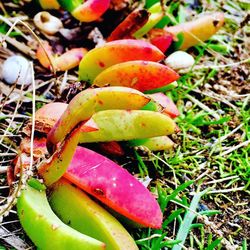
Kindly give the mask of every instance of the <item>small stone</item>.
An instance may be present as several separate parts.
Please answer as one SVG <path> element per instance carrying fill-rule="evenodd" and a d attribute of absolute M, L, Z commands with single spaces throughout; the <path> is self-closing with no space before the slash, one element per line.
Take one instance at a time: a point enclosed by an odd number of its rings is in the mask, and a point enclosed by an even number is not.
<path fill-rule="evenodd" d="M 192 108 L 193 104 L 191 101 L 187 101 L 185 105 L 185 108 L 188 110 Z"/>
<path fill-rule="evenodd" d="M 194 58 L 189 54 L 183 51 L 177 51 L 169 55 L 165 61 L 166 65 L 173 69 L 177 70 L 191 67 L 195 62 Z"/>
<path fill-rule="evenodd" d="M 58 32 L 62 27 L 63 29 L 63 25 L 60 19 L 52 15 L 48 12 L 44 11 L 37 13 L 34 18 L 34 23 L 40 30 L 49 35 L 53 35 Z"/>
<path fill-rule="evenodd" d="M 7 217 L 9 215 L 9 211 L 7 211 L 2 215 L 5 217 Z"/>
<path fill-rule="evenodd" d="M 2 71 L 2 78 L 9 84 L 13 84 L 15 83 L 19 85 L 25 84 L 23 85 L 30 85 L 32 81 L 32 71 L 31 66 L 28 60 L 25 58 L 21 56 L 15 56 L 17 55 L 9 57 L 3 64 Z"/>
<path fill-rule="evenodd" d="M 205 89 L 211 89 L 213 87 L 209 84 L 207 83 L 204 85 Z"/>

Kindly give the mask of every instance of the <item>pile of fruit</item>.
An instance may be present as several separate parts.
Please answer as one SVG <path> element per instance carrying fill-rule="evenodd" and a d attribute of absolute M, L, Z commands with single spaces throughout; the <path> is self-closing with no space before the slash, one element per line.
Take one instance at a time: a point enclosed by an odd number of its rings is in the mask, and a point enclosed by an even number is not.
<path fill-rule="evenodd" d="M 41 44 L 37 51 L 37 58 L 44 67 L 50 70 L 63 71 L 79 66 L 79 80 L 87 82 L 93 86 L 76 95 L 68 104 L 58 102 L 47 104 L 35 113 L 35 137 L 31 143 L 31 127 L 29 123 L 24 129 L 25 135 L 20 146 L 21 154 L 17 156 L 8 172 L 8 180 L 10 185 L 18 176 L 30 170 L 30 163 L 34 161 L 39 179 L 30 178 L 17 201 L 18 216 L 25 231 L 34 244 L 40 249 L 131 249 L 139 249 L 133 239 L 119 221 L 134 226 L 161 228 L 163 216 L 157 201 L 147 188 L 126 170 L 107 158 L 78 144 L 96 142 L 105 150 L 123 157 L 124 152 L 119 143 L 126 140 L 129 147 L 140 146 L 146 147 L 150 150 L 166 150 L 172 148 L 174 144 L 168 136 L 179 130 L 173 119 L 179 115 L 177 107 L 164 93 L 179 77 L 174 69 L 191 66 L 195 62 L 184 52 L 169 56 L 164 65 L 165 52 L 172 44 L 178 44 L 179 49 L 185 50 L 199 42 L 207 39 L 223 25 L 223 15 L 218 13 L 187 23 L 159 30 L 152 27 L 163 17 L 159 10 L 160 4 L 156 4 L 146 11 L 147 15 L 136 29 L 132 28 L 124 32 L 124 28 L 133 23 L 142 11 L 132 12 L 110 35 L 107 42 L 89 51 L 83 48 L 73 49 L 60 56 L 54 55 L 49 44 Z M 40 5 L 45 9 L 58 9 L 60 6 L 71 13 L 78 20 L 88 22 L 98 19 L 109 7 L 110 1 L 89 0 L 82 4 L 78 1 L 67 1 L 63 0 L 53 1 L 40 0 Z M 145 33 L 149 36 L 147 41 L 140 39 Z M 207 29 L 202 29 L 205 24 Z"/>

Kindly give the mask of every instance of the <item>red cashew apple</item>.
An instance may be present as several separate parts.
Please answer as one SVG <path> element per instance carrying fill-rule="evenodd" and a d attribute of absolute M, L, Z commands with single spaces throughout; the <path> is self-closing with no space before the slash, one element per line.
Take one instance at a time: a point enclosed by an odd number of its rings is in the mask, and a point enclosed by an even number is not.
<path fill-rule="evenodd" d="M 89 89 L 85 90 L 80 93 L 73 98 L 65 111 L 55 125 L 50 131 L 48 135 L 48 146 L 50 147 L 62 141 L 65 137 L 79 122 L 88 120 L 95 112 L 102 110 L 113 109 L 111 108 L 120 109 L 139 109 L 149 102 L 151 100 L 140 92 L 133 89 L 122 87 L 107 87 L 109 88 Z"/>
<path fill-rule="evenodd" d="M 173 36 L 172 34 L 167 32 L 166 30 L 162 29 L 157 29 L 155 28 L 150 31 L 148 35 L 149 35 L 149 37 L 150 43 L 151 43 L 158 48 L 164 53 L 165 53 L 172 43 L 173 41 Z"/>
<path fill-rule="evenodd" d="M 96 20 L 102 16 L 108 8 L 110 3 L 110 0 L 88 0 L 81 4 L 71 11 L 70 11 L 73 17 L 82 22 L 91 22 Z M 68 3 L 70 1 L 66 0 L 59 0 L 59 3 L 62 2 Z"/>
<path fill-rule="evenodd" d="M 116 211 L 135 222 L 144 226 L 155 228 L 160 228 L 162 221 L 162 213 L 158 204 L 150 192 L 138 181 L 124 169 L 108 159 L 88 149 L 81 147 L 77 147 L 73 158 L 64 176 L 66 178 Z"/>
<path fill-rule="evenodd" d="M 88 195 L 64 178 L 62 178 L 51 187 L 49 194 L 49 202 L 53 210 L 60 219 L 65 223 L 79 232 L 94 238 L 106 244 L 106 250 L 112 250 L 116 249 L 123 250 L 138 250 L 136 243 L 123 226 L 114 217 L 98 204 L 91 199 Z"/>
<path fill-rule="evenodd" d="M 42 162 L 38 169 L 39 174 L 43 177 L 44 181 L 48 186 L 52 184 L 60 178 L 66 170 L 73 156 L 76 147 L 78 143 L 95 142 L 116 141 L 137 139 L 154 137 L 174 133 L 176 125 L 172 119 L 167 116 L 157 112 L 140 110 L 132 110 L 128 111 L 124 110 L 103 110 L 105 111 L 100 111 L 94 114 L 89 121 L 80 123 L 68 136 L 48 161 Z"/>
<path fill-rule="evenodd" d="M 41 65 L 46 68 L 51 70 L 53 68 L 57 71 L 64 71 L 69 70 L 79 65 L 80 62 L 84 56 L 87 52 L 87 50 L 83 48 L 74 48 L 67 51 L 61 55 L 56 55 L 54 54 L 51 46 L 46 42 L 39 46 L 36 53 L 36 56 Z"/>
<path fill-rule="evenodd" d="M 141 10 L 136 10 L 132 12 L 116 27 L 107 39 L 108 42 L 121 39 L 129 39 L 133 38 L 133 34 L 144 25 L 147 21 L 149 16 L 149 12 L 148 11 L 144 9 L 139 9 Z"/>
<path fill-rule="evenodd" d="M 98 86 L 104 86 L 108 84 L 112 86 L 121 86 L 133 88 L 138 90 L 142 92 L 162 87 L 172 82 L 178 80 L 179 76 L 175 71 L 168 67 L 162 64 L 155 62 L 145 61 L 139 60 L 137 61 L 132 61 L 120 63 L 112 66 L 106 69 L 99 74 L 95 79 L 93 83 Z"/>
<path fill-rule="evenodd" d="M 155 93 L 153 94 L 147 95 L 163 107 L 163 111 L 161 112 L 168 114 L 171 118 L 175 118 L 180 115 L 179 111 L 173 101 L 163 93 Z"/>
<path fill-rule="evenodd" d="M 110 0 L 87 0 L 83 2 L 84 1 L 72 0 L 37 0 L 43 9 L 58 9 L 61 7 L 60 6 L 71 13 L 73 17 L 82 22 L 91 22 L 96 20 L 102 16 L 108 8 L 110 3 Z"/>
<path fill-rule="evenodd" d="M 79 66 L 79 76 L 80 80 L 89 81 L 91 84 L 97 75 L 107 68 L 115 64 L 123 62 L 139 60 L 152 61 L 156 62 L 164 59 L 164 54 L 156 47 L 147 42 L 140 40 L 126 39 L 118 40 L 106 43 L 102 46 L 89 51 L 84 57 Z"/>
<path fill-rule="evenodd" d="M 219 12 L 215 12 L 217 13 L 213 13 L 205 15 L 200 17 L 195 20 L 179 24 L 174 26 L 164 28 L 166 29 L 164 30 L 176 37 L 179 33 L 183 33 L 183 42 L 180 47 L 179 49 L 181 50 L 185 50 L 201 42 L 205 41 L 211 37 L 213 35 L 221 28 L 224 23 L 224 14 Z"/>

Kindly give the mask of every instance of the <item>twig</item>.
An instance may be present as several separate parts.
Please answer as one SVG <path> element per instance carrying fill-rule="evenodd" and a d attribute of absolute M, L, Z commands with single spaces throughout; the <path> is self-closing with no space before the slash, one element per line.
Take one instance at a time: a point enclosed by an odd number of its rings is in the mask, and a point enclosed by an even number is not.
<path fill-rule="evenodd" d="M 9 156 L 15 156 L 17 154 L 15 153 L 0 153 L 0 157 Z"/>
<path fill-rule="evenodd" d="M 240 115 L 240 113 L 236 106 L 235 107 L 232 103 L 228 102 L 225 98 L 223 98 L 219 95 L 211 91 L 210 93 L 202 91 L 201 91 L 198 89 L 192 89 L 192 91 L 200 94 L 203 95 L 207 96 L 223 103 L 234 109 L 237 115 Z M 244 95 L 243 95 L 239 97 L 239 95 L 234 95 L 233 97 L 241 98 L 246 96 Z M 185 89 L 189 89 L 188 87 L 184 86 L 182 87 Z M 249 95 L 245 95 L 248 97 L 250 94 Z"/>
<path fill-rule="evenodd" d="M 207 194 L 211 194 L 224 193 L 228 193 L 232 192 L 241 191 L 245 189 L 244 185 L 243 187 L 234 188 L 228 189 L 212 190 L 207 192 Z"/>
<path fill-rule="evenodd" d="M 250 63 L 250 58 L 249 58 L 233 63 L 231 63 L 223 65 L 197 65 L 192 68 L 192 71 L 206 69 L 219 69 L 223 68 L 232 67 L 238 66 L 245 63 Z M 189 69 L 184 69 L 179 71 L 181 73 L 187 73 L 191 70 Z"/>
<path fill-rule="evenodd" d="M 17 19 L 12 25 L 8 31 L 5 35 L 3 41 L 6 40 L 11 32 L 17 24 L 18 23 L 20 23 L 28 29 L 35 38 L 44 51 L 45 54 L 50 63 L 52 70 L 52 71 L 55 76 L 56 72 L 56 69 L 53 63 L 53 60 L 52 60 L 50 55 L 47 52 L 43 44 L 39 38 L 29 26 L 29 25 L 19 19 Z"/>
<path fill-rule="evenodd" d="M 30 93 L 33 89 L 34 88 L 30 89 L 29 89 L 25 91 L 22 93 L 21 92 L 19 96 L 19 93 L 18 96 L 16 96 L 5 102 L 4 105 L 10 104 L 10 103 L 14 102 L 21 97 L 23 97 L 28 93 Z M 48 84 L 50 81 L 46 81 L 48 82 L 44 82 L 40 85 L 35 87 L 37 88 L 36 89 L 40 88 Z"/>
<path fill-rule="evenodd" d="M 59 92 L 60 90 L 60 93 L 61 95 L 66 86 L 68 77 L 68 71 L 65 71 L 63 77 L 63 78 L 61 82 Z"/>
<path fill-rule="evenodd" d="M 31 49 L 31 48 L 26 45 L 25 44 L 20 42 L 13 38 L 7 36 L 7 37 L 1 34 L 0 35 L 0 39 L 1 43 L 4 41 L 6 41 L 23 53 L 27 55 L 33 57 L 31 58 L 35 59 L 35 54 Z"/>
<path fill-rule="evenodd" d="M 20 114 L 16 114 L 15 118 L 21 118 L 26 119 L 31 118 L 29 116 Z M 13 115 L 10 115 L 0 114 L 0 119 L 12 118 Z M 13 136 L 18 136 L 16 135 L 10 135 Z M 1 134 L 0 136 L 2 136 Z"/>
<path fill-rule="evenodd" d="M 220 118 L 220 116 L 214 111 L 207 106 L 196 99 L 190 95 L 188 94 L 186 94 L 186 97 L 191 101 L 204 110 L 214 117 L 217 120 L 221 119 Z"/>
<path fill-rule="evenodd" d="M 20 30 L 16 27 L 16 24 L 13 28 L 16 32 L 20 33 L 21 36 L 25 39 L 30 42 L 31 40 L 31 38 L 27 36 Z M 0 16 L 0 20 L 2 21 L 11 27 L 13 26 L 13 24 L 10 20 L 9 22 L 9 19 L 1 15 Z M 18 21 L 16 20 L 21 20 L 18 18 L 17 17 L 14 23 Z"/>
<path fill-rule="evenodd" d="M 220 143 L 232 135 L 241 128 L 244 124 L 241 124 L 229 133 L 221 137 L 216 140 L 215 141 L 211 146 L 212 147 L 216 146 L 219 142 Z"/>
<path fill-rule="evenodd" d="M 4 240 L 5 242 L 13 247 L 18 250 L 28 249 L 26 248 L 30 247 L 22 240 L 17 236 L 10 232 L 4 227 L 1 224 L 0 226 L 0 238 Z"/>
<path fill-rule="evenodd" d="M 250 142 L 250 140 L 248 140 L 246 141 L 241 143 L 235 146 L 230 148 L 229 150 L 225 151 L 221 154 L 218 156 L 224 156 L 241 147 L 247 146 Z"/>
<path fill-rule="evenodd" d="M 240 177 L 236 176 L 231 176 L 229 177 L 228 177 L 216 180 L 205 182 L 204 185 L 206 185 L 218 183 L 233 179 L 236 179 Z"/>
<path fill-rule="evenodd" d="M 34 70 L 33 63 L 31 62 L 32 76 L 32 119 L 32 128 L 31 132 L 30 149 L 31 154 L 30 161 L 29 169 L 31 172 L 33 165 L 34 141 L 35 125 L 35 105 L 36 99 L 35 101 L 36 96 L 35 83 L 34 74 Z"/>
<path fill-rule="evenodd" d="M 18 99 L 18 101 L 15 107 L 15 108 L 12 118 L 11 116 L 11 121 L 9 123 L 7 128 L 4 133 L 3 137 L 0 138 L 0 144 L 2 144 L 4 138 L 7 134 L 7 133 L 11 127 L 12 124 L 15 118 L 15 116 L 17 113 L 19 107 L 20 101 L 20 99 Z M 24 84 L 22 84 L 21 88 L 21 92 L 23 90 Z M 19 79 L 19 76 L 18 77 Z M 18 79 L 17 80 L 18 82 Z"/>

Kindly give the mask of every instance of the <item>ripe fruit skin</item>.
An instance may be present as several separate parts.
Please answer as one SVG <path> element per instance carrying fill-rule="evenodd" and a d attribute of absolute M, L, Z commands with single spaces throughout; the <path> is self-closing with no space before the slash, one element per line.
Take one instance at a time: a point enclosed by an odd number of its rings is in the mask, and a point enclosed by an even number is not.
<path fill-rule="evenodd" d="M 75 154 L 64 176 L 66 178 L 85 191 L 89 193 L 114 210 L 133 221 L 144 226 L 155 228 L 160 228 L 162 221 L 162 214 L 158 204 L 150 192 L 143 185 L 124 169 L 105 157 L 90 150 L 82 147 L 77 147 Z"/>
<path fill-rule="evenodd" d="M 165 53 L 172 43 L 173 41 L 173 35 L 169 33 L 163 29 L 159 29 L 155 28 L 149 32 L 149 36 L 150 42 L 151 43 L 158 48 L 164 53 Z"/>
<path fill-rule="evenodd" d="M 63 222 L 69 225 L 69 226 L 82 233 L 106 243 L 106 250 L 137 250 L 138 248 L 133 239 L 117 219 L 116 219 L 103 208 L 87 196 L 83 191 L 78 188 L 73 186 L 70 182 L 63 178 L 54 184 L 50 193 L 49 201 L 53 210 Z"/>
<path fill-rule="evenodd" d="M 162 19 L 163 15 L 161 4 L 158 2 L 149 8 L 148 11 L 150 14 L 149 18 L 146 24 L 141 28 L 134 33 L 134 37 L 136 38 L 140 38 L 144 36 L 143 35 L 147 34 L 158 22 Z"/>
<path fill-rule="evenodd" d="M 38 0 L 40 5 L 44 9 L 60 9 L 60 7 L 68 11 L 78 20 L 82 22 L 91 22 L 96 20 L 108 9 L 110 2 L 110 0 L 87 0 L 83 2 L 84 1 L 78 0 Z"/>
<path fill-rule="evenodd" d="M 38 169 L 39 174 L 43 178 L 46 185 L 49 186 L 58 180 L 63 175 L 71 161 L 78 143 L 95 142 L 115 141 L 127 140 L 159 136 L 174 133 L 176 126 L 175 122 L 167 116 L 160 113 L 151 111 L 133 110 L 125 111 L 127 110 L 103 110 L 105 111 L 100 111 L 94 114 L 88 122 L 80 124 L 78 127 L 74 129 L 56 152 L 52 156 L 48 161 L 42 162 Z"/>
<path fill-rule="evenodd" d="M 175 118 L 179 116 L 180 114 L 179 109 L 178 111 L 177 107 L 173 101 L 167 96 L 163 93 L 156 93 L 148 95 L 151 98 L 157 103 L 161 105 L 163 108 L 162 114 L 163 113 L 164 113 L 168 115 L 172 118 Z"/>
<path fill-rule="evenodd" d="M 132 12 L 115 28 L 107 39 L 108 42 L 115 41 L 113 40 L 128 39 L 133 38 L 133 34 L 141 27 L 147 22 L 149 16 L 149 12 L 147 10 L 143 9 L 139 9 Z"/>
<path fill-rule="evenodd" d="M 137 139 L 129 141 L 129 145 L 132 146 L 142 146 L 147 148 L 152 151 L 155 151 L 168 150 L 172 149 L 174 145 L 174 142 L 167 136 L 158 136 L 160 137 L 155 137 L 143 139 Z"/>
<path fill-rule="evenodd" d="M 130 87 L 138 90 L 142 92 L 162 87 L 172 82 L 178 80 L 179 76 L 174 70 L 166 66 L 159 63 L 147 61 L 139 60 L 137 61 L 131 61 L 117 64 L 112 66 L 108 68 L 102 72 L 96 77 L 94 81 L 94 85 L 100 86 L 104 86 L 108 84 L 111 86 L 119 86 Z"/>
<path fill-rule="evenodd" d="M 82 249 L 91 250 L 100 250 L 105 249 L 105 244 L 97 240 L 83 234 L 71 228 L 63 223 L 54 213 L 51 209 L 47 200 L 45 191 L 39 191 L 27 185 L 27 188 L 22 191 L 21 195 L 18 199 L 17 204 L 17 210 L 20 221 L 22 226 L 29 237 L 32 241 L 39 249 L 44 250 L 53 250 L 57 249 L 64 250 L 69 250 L 67 249 L 76 250 Z"/>
<path fill-rule="evenodd" d="M 205 41 L 211 37 L 213 35 L 221 28 L 224 23 L 224 14 L 219 12 L 215 12 L 217 13 L 214 13 L 202 16 L 195 20 L 188 22 L 183 23 L 175 26 L 165 28 L 166 31 L 174 35 L 175 37 L 179 33 L 183 33 L 184 39 L 183 43 L 182 44 L 179 49 L 181 50 L 185 50 L 192 46 L 197 45 L 201 41 Z"/>
<path fill-rule="evenodd" d="M 57 0 L 39 0 L 39 3 L 43 9 L 59 9 L 60 7 L 60 5 L 59 5 Z"/>
<path fill-rule="evenodd" d="M 172 119 L 165 115 L 157 112 L 152 111 L 140 110 L 133 110 L 129 111 L 123 110 L 104 110 L 106 111 L 101 111 L 93 115 L 91 121 L 92 119 L 99 129 L 90 133 L 81 133 L 79 136 L 79 143 L 100 142 L 111 141 L 115 140 L 116 141 L 125 141 L 134 139 L 149 138 L 157 136 L 168 135 L 174 133 L 176 128 L 176 124 Z"/>
<path fill-rule="evenodd" d="M 154 61 L 156 62 L 164 59 L 164 54 L 156 47 L 147 42 L 140 40 L 126 39 L 109 42 L 105 44 L 101 47 L 96 48 L 88 52 L 84 57 L 79 66 L 79 79 L 85 81 L 92 83 L 96 76 L 100 73 L 105 69 L 113 65 L 118 63 L 137 60 Z"/>
<path fill-rule="evenodd" d="M 107 88 L 92 89 L 88 89 L 80 93 L 73 98 L 69 104 L 67 108 L 55 125 L 50 131 L 48 135 L 48 141 L 47 145 L 51 146 L 56 144 L 62 141 L 65 137 L 79 122 L 88 120 L 94 113 L 101 110 L 114 109 L 139 109 L 149 102 L 149 98 L 140 92 L 133 89 L 122 87 L 105 87 Z"/>
<path fill-rule="evenodd" d="M 52 47 L 46 42 L 44 43 L 38 47 L 36 54 L 36 56 L 42 66 L 48 69 L 52 69 L 58 71 L 64 71 L 72 69 L 77 66 L 78 66 L 80 62 L 84 56 L 87 52 L 88 51 L 84 48 L 74 48 L 67 51 L 61 55 L 56 56 L 53 52 Z"/>
<path fill-rule="evenodd" d="M 74 9 L 71 13 L 73 17 L 82 22 L 91 22 L 96 20 L 101 17 L 108 8 L 110 3 L 110 0 L 87 0 Z M 67 0 L 62 0 L 65 2 L 70 2 Z"/>

